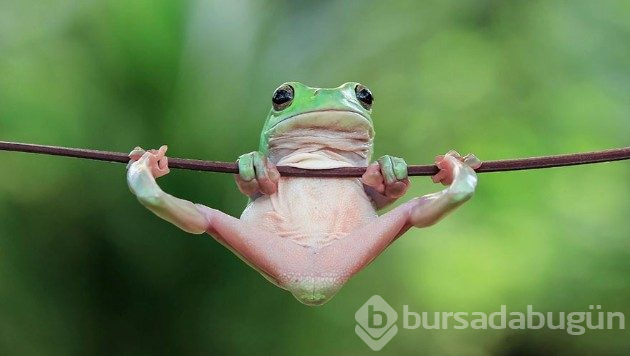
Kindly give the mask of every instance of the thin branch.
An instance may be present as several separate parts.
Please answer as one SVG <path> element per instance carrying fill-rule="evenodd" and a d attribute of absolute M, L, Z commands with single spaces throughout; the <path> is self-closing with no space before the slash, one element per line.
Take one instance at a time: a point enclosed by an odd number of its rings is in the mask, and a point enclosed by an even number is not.
<path fill-rule="evenodd" d="M 479 173 L 546 168 L 605 162 L 630 159 L 630 147 L 580 153 L 504 160 L 486 161 L 475 171 Z M 73 157 L 87 159 L 124 163 L 129 163 L 129 158 L 127 153 L 92 150 L 11 142 L 0 141 L 0 150 Z M 360 177 L 365 171 L 366 167 L 348 167 L 329 169 L 312 170 L 285 166 L 278 166 L 278 170 L 282 176 L 323 177 Z M 238 166 L 234 163 L 230 162 L 210 161 L 176 158 L 169 157 L 169 167 L 181 169 L 227 173 L 238 173 Z M 438 168 L 434 165 L 409 165 L 408 170 L 409 176 L 430 176 L 438 173 Z"/>

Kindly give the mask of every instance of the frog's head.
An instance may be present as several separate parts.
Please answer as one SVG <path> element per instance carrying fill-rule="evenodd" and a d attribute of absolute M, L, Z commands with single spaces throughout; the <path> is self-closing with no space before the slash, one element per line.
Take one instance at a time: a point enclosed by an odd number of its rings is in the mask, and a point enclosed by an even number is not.
<path fill-rule="evenodd" d="M 290 82 L 283 84 L 274 91 L 272 98 L 272 107 L 266 121 L 261 134 L 260 151 L 267 152 L 270 138 L 295 129 L 304 128 L 320 128 L 338 131 L 358 131 L 365 132 L 371 141 L 374 135 L 374 131 L 371 116 L 371 109 L 373 97 L 370 91 L 364 85 L 354 82 L 348 82 L 336 88 L 312 88 L 298 82 Z"/>

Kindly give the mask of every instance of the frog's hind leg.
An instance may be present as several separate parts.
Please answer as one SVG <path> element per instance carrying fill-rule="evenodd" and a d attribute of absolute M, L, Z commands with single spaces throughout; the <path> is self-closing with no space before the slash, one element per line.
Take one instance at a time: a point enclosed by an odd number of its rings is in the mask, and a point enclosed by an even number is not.
<path fill-rule="evenodd" d="M 260 228 L 252 224 L 238 219 L 217 210 L 198 205 L 199 211 L 206 215 L 209 222 L 208 233 L 274 284 L 290 292 L 302 303 L 308 305 L 320 305 L 331 299 L 341 286 L 336 278 L 320 274 L 314 263 L 319 252 L 316 248 L 300 245 L 291 240 L 283 238 Z"/>
<path fill-rule="evenodd" d="M 450 185 L 440 192 L 413 199 L 364 225 L 347 236 L 324 248 L 318 257 L 316 268 L 324 273 L 337 276 L 342 283 L 365 267 L 396 239 L 412 226 L 421 227 L 427 227 L 435 223 L 469 199 L 474 192 L 477 181 L 475 173 L 465 160 L 457 154 L 449 152 L 446 156 L 439 156 L 437 162 L 441 172 L 433 179 Z M 477 166 L 476 158 L 471 162 Z"/>
<path fill-rule="evenodd" d="M 259 228 L 255 225 L 230 216 L 220 211 L 199 205 L 197 209 L 207 216 L 209 223 L 208 233 L 276 285 L 292 293 L 301 303 L 312 306 L 321 305 L 330 300 L 343 285 L 347 278 L 340 278 L 339 273 L 330 273 L 330 269 L 322 270 L 320 259 L 322 254 L 320 247 L 304 246 Z M 336 258 L 344 258 L 342 255 Z"/>
<path fill-rule="evenodd" d="M 200 212 L 206 216 L 209 223 L 207 232 L 219 242 L 228 248 L 247 263 L 260 272 L 277 285 L 284 287 L 283 283 L 286 278 L 286 275 L 300 269 L 307 259 L 308 252 L 306 248 L 258 227 L 217 210 L 201 205 L 196 205 Z"/>
<path fill-rule="evenodd" d="M 309 269 L 289 280 L 288 288 L 298 300 L 305 304 L 312 305 L 319 305 L 323 304 L 332 298 L 348 280 L 352 276 L 366 266 L 388 246 L 392 241 L 409 227 L 407 223 L 410 209 L 402 206 L 375 219 L 366 225 L 322 248 L 311 250 Z"/>
<path fill-rule="evenodd" d="M 410 228 L 409 219 L 409 213 L 413 203 L 408 202 L 378 217 L 346 236 L 323 248 L 318 254 L 315 268 L 327 275 L 334 276 L 342 286 L 349 278 L 364 268 L 379 255 L 399 236 Z"/>

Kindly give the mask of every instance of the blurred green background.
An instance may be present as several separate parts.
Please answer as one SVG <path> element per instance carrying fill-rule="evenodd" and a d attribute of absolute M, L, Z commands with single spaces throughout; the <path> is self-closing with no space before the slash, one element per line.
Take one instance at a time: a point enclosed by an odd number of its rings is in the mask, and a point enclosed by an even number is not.
<path fill-rule="evenodd" d="M 283 82 L 296 79 L 312 86 L 333 87 L 347 81 L 361 81 L 375 93 L 376 156 L 392 153 L 419 165 L 452 148 L 489 160 L 629 146 L 630 138 L 630 3 L 626 1 L 353 1 L 114 1 L 1 1 L 0 6 L 0 139 L 118 151 L 169 144 L 171 156 L 234 161 L 239 154 L 255 150 L 273 89 Z M 504 303 L 509 311 L 524 311 L 529 303 L 539 312 L 584 311 L 594 304 L 630 315 L 630 164 L 626 162 L 536 171 L 481 175 L 477 195 L 460 210 L 433 228 L 411 230 L 323 307 L 308 308 L 268 282 L 208 236 L 189 236 L 145 210 L 127 190 L 123 165 L 6 152 L 0 154 L 0 355 L 170 354 L 250 354 L 256 352 L 357 355 L 372 351 L 354 333 L 354 313 L 372 295 L 379 294 L 401 314 L 404 303 L 413 311 L 494 312 Z M 461 355 L 622 354 L 630 350 L 627 330 L 587 330 L 583 336 L 571 336 L 564 330 L 404 330 L 399 318 L 399 333 L 381 352 L 385 354 Z M 245 202 L 229 175 L 175 171 L 160 181 L 165 191 L 239 216 Z M 406 199 L 440 189 L 425 178 L 415 178 Z"/>

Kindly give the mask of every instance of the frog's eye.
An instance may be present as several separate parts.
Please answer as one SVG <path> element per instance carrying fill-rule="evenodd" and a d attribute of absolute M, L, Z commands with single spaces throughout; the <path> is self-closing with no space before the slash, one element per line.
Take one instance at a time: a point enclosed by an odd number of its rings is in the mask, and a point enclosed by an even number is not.
<path fill-rule="evenodd" d="M 283 110 L 290 105 L 293 100 L 294 96 L 294 90 L 292 86 L 287 84 L 285 84 L 276 89 L 272 97 L 272 101 L 274 110 L 279 111 Z"/>
<path fill-rule="evenodd" d="M 355 87 L 355 94 L 360 103 L 365 109 L 370 110 L 373 102 L 374 100 L 373 96 L 369 89 L 364 86 L 358 83 Z"/>

